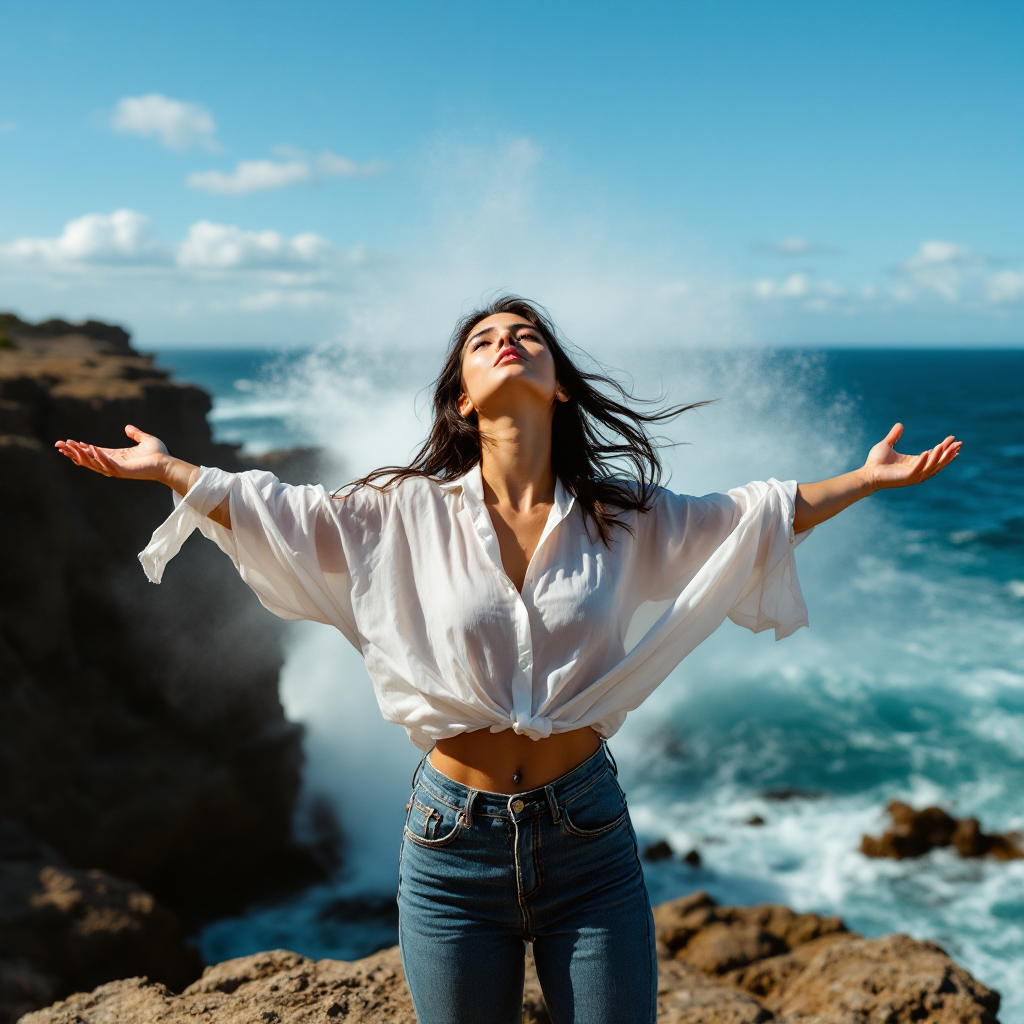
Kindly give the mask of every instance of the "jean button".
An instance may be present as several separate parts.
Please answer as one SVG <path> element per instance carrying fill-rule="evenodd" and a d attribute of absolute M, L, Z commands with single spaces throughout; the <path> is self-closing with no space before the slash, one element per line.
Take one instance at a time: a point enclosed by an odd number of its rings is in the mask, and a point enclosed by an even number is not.
<path fill-rule="evenodd" d="M 512 808 L 515 813 L 521 813 L 525 806 L 522 800 L 516 799 L 512 804 Z"/>

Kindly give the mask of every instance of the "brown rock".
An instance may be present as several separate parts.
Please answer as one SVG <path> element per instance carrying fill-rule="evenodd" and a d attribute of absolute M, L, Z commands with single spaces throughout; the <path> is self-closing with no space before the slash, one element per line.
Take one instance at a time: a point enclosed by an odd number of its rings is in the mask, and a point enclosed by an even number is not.
<path fill-rule="evenodd" d="M 717 975 L 732 971 L 747 964 L 782 953 L 822 936 L 846 931 L 842 921 L 835 915 L 797 914 L 785 906 L 771 904 L 736 908 L 719 906 L 702 890 L 663 904 L 654 909 L 656 937 L 660 956 L 678 956 L 706 973 Z"/>
<path fill-rule="evenodd" d="M 866 1024 L 878 1021 L 906 1022 L 927 1020 L 931 1024 L 995 1024 L 1000 996 L 979 983 L 934 944 L 916 941 L 904 935 L 894 935 L 871 940 L 850 936 L 805 949 L 810 955 L 799 972 L 791 972 L 763 1002 L 777 1014 L 802 1020 L 813 1014 L 828 1019 L 838 1016 Z"/>
<path fill-rule="evenodd" d="M 664 960 L 659 963 L 658 996 L 658 1024 L 756 1024 L 771 1019 L 771 1013 L 749 994 L 717 983 L 692 966 L 677 960 Z"/>
<path fill-rule="evenodd" d="M 684 947 L 695 934 L 708 923 L 715 920 L 716 903 L 705 891 L 697 890 L 683 897 L 663 903 L 653 909 L 656 940 L 661 957 L 671 957 L 675 952 Z"/>
<path fill-rule="evenodd" d="M 956 819 L 938 807 L 927 807 L 918 811 L 902 801 L 892 801 L 887 809 L 893 821 L 893 826 L 880 837 L 862 836 L 861 852 L 870 857 L 886 857 L 898 859 L 921 856 L 937 847 L 953 846 L 962 857 L 979 857 L 989 855 L 1002 860 L 1018 859 L 1024 856 L 1024 851 L 1014 835 L 986 834 L 982 832 L 978 820 L 974 818 Z"/>
<path fill-rule="evenodd" d="M 73 870 L 14 823 L 0 819 L 0 1022 L 12 1021 L 28 1011 L 76 990 L 87 989 L 111 979 L 143 973 L 181 990 L 201 973 L 202 963 L 197 951 L 186 945 L 176 918 L 140 887 L 97 870 Z"/>
<path fill-rule="evenodd" d="M 0 350 L 0 525 L 6 542 L 0 572 L 0 804 L 70 863 L 133 879 L 190 920 L 239 908 L 269 887 L 310 879 L 319 869 L 289 838 L 302 761 L 300 729 L 286 721 L 276 691 L 282 656 L 280 621 L 262 608 L 225 557 L 203 540 L 190 540 L 158 589 L 147 581 L 135 557 L 172 506 L 166 489 L 158 485 L 103 479 L 75 467 L 51 447 L 62 436 L 121 447 L 124 423 L 132 422 L 164 438 L 172 451 L 193 462 L 242 469 L 233 447 L 213 444 L 206 418 L 211 399 L 200 388 L 176 384 L 131 347 L 123 329 L 90 322 L 76 327 L 57 320 L 31 326 L 6 313 L 0 320 L 6 343 Z"/>
<path fill-rule="evenodd" d="M 668 955 L 659 961 L 658 1014 L 659 1024 L 756 1024 L 773 1019 L 788 1024 L 903 1024 L 920 1020 L 938 1024 L 994 1024 L 1000 997 L 977 982 L 936 946 L 897 935 L 868 941 L 847 932 L 838 918 L 796 913 L 776 905 L 742 908 L 719 907 L 703 892 L 654 908 L 660 950 Z M 184 1019 L 211 1024 L 299 1024 L 336 1020 L 411 1024 L 415 1020 L 396 948 L 353 963 L 324 960 L 317 963 L 285 950 L 259 954 L 211 967 L 178 997 L 161 985 L 137 978 L 109 984 L 23 1018 L 22 1024 L 180 1024 Z M 701 970 L 684 955 L 694 949 L 724 948 L 724 932 L 736 934 L 734 947 L 751 960 L 744 966 L 715 977 Z M 532 960 L 527 958 L 523 1024 L 550 1024 Z M 683 956 L 672 957 L 668 944 L 686 935 L 690 936 L 680 948 Z M 781 943 L 791 946 L 786 953 L 761 956 Z"/>
<path fill-rule="evenodd" d="M 643 858 L 653 862 L 671 859 L 673 852 L 671 845 L 666 840 L 660 840 L 656 842 L 646 845 L 643 850 Z"/>
<path fill-rule="evenodd" d="M 105 984 L 89 994 L 79 994 L 21 1019 L 23 1024 L 159 1024 L 188 1020 L 225 1024 L 284 1024 L 338 1020 L 360 1023 L 416 1024 L 397 947 L 353 963 L 329 960 L 316 962 L 287 951 L 280 950 L 229 961 L 207 969 L 202 978 L 177 996 L 165 987 L 141 977 Z"/>

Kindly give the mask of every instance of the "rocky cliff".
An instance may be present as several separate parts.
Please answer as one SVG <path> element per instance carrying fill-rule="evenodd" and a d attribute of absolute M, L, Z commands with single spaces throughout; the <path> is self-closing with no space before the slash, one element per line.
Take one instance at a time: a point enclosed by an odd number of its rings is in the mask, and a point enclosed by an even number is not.
<path fill-rule="evenodd" d="M 654 909 L 659 955 L 658 1024 L 900 1024 L 923 1020 L 935 1024 L 995 1024 L 1000 998 L 957 965 L 937 946 L 899 935 L 870 940 L 848 932 L 838 918 L 803 914 L 775 905 L 740 908 L 719 907 L 704 893 L 698 892 Z M 281 950 L 230 960 L 209 969 L 179 996 L 141 977 L 111 983 L 23 1018 L 22 1024 L 160 1024 L 188 1020 L 212 1024 L 249 1024 L 252 1020 L 281 1024 L 346 1021 L 356 1024 L 414 1024 L 415 1019 L 397 947 L 353 963 L 328 960 L 315 961 Z M 535 970 L 528 960 L 523 1024 L 550 1024 Z"/>
<path fill-rule="evenodd" d="M 51 868 L 97 869 L 138 883 L 189 923 L 240 907 L 254 897 L 317 873 L 313 859 L 289 840 L 292 813 L 301 778 L 301 734 L 284 716 L 276 690 L 282 655 L 280 622 L 262 608 L 223 555 L 197 537 L 188 543 L 159 588 L 148 583 L 135 556 L 171 508 L 170 494 L 158 484 L 105 479 L 77 468 L 53 449 L 54 439 L 70 437 L 109 446 L 124 445 L 123 425 L 131 421 L 164 439 L 172 451 L 194 462 L 242 469 L 234 448 L 213 443 L 206 419 L 211 400 L 200 388 L 178 384 L 132 348 L 123 329 L 93 322 L 75 326 L 57 320 L 31 326 L 10 315 L 0 315 L 0 725 L 0 814 L 52 849 Z M 0 959 L 10 945 L 10 929 L 0 935 Z"/>

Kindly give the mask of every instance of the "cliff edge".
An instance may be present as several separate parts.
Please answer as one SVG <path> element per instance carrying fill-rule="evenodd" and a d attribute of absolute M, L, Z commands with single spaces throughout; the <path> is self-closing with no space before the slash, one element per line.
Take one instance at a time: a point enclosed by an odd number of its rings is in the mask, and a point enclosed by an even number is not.
<path fill-rule="evenodd" d="M 188 923 L 238 909 L 273 886 L 311 880 L 318 870 L 311 856 L 291 843 L 291 821 L 302 769 L 301 730 L 285 719 L 276 688 L 283 659 L 280 622 L 262 608 L 226 558 L 199 538 L 188 542 L 159 588 L 148 583 L 136 557 L 172 506 L 168 490 L 157 484 L 105 479 L 77 468 L 53 449 L 55 439 L 69 437 L 120 448 L 125 423 L 134 423 L 163 438 L 171 450 L 193 463 L 243 469 L 233 447 L 213 443 L 206 419 L 211 399 L 198 387 L 178 384 L 131 347 L 126 331 L 106 324 L 26 323 L 9 313 L 0 316 L 0 527 L 5 551 L 0 561 L 0 814 L 51 851 L 50 868 L 96 870 L 137 883 Z M 7 928 L 0 938 L 0 960 L 11 933 Z"/>

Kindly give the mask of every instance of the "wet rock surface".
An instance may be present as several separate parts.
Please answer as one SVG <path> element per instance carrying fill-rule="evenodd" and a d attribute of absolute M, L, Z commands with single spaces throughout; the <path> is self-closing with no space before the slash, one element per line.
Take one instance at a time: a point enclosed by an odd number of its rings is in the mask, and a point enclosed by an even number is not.
<path fill-rule="evenodd" d="M 976 818 L 957 819 L 935 805 L 918 811 L 902 801 L 893 801 L 886 808 L 894 824 L 880 837 L 862 836 L 861 852 L 870 857 L 885 857 L 897 859 L 922 856 L 935 848 L 952 847 L 964 858 L 990 857 L 1004 861 L 1024 858 L 1024 842 L 1019 835 L 983 832 Z"/>
<path fill-rule="evenodd" d="M 897 1024 L 914 1021 L 954 1024 L 995 1024 L 999 996 L 972 978 L 935 945 L 899 935 L 869 940 L 848 932 L 838 918 L 796 913 L 783 906 L 719 907 L 704 893 L 698 892 L 655 908 L 659 961 L 658 1018 L 660 1024 L 757 1024 L 769 1020 L 793 1024 Z M 24 1017 L 21 1024 L 147 1024 L 186 1020 L 224 1024 L 250 1024 L 253 1020 L 291 1024 L 340 1020 L 366 1023 L 412 1024 L 415 1018 L 396 947 L 355 962 L 315 961 L 281 950 L 228 961 L 209 969 L 178 996 L 160 984 L 138 977 L 111 983 Z M 550 1024 L 535 971 L 528 959 L 523 1018 L 527 1024 Z"/>

